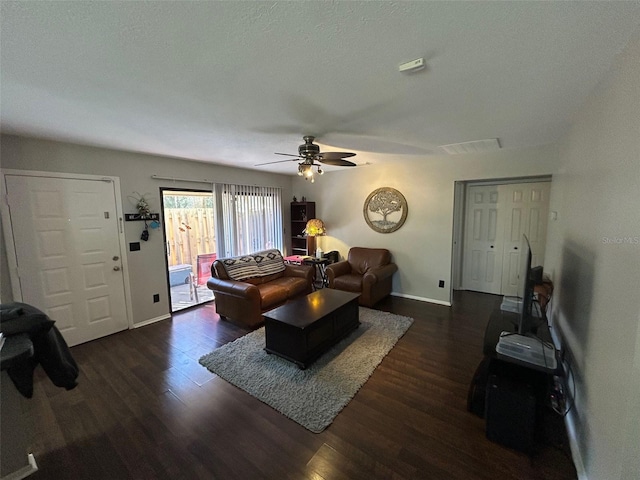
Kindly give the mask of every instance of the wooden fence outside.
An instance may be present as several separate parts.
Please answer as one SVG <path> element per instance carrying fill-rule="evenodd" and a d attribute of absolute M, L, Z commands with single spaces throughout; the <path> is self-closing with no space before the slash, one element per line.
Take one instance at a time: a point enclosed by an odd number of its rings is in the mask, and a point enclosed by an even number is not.
<path fill-rule="evenodd" d="M 168 245 L 168 263 L 170 267 L 175 265 L 188 264 L 192 265 L 192 272 L 197 275 L 198 269 L 198 255 L 212 254 L 216 252 L 216 246 L 213 208 L 177 208 L 175 209 L 165 209 L 164 224 Z"/>

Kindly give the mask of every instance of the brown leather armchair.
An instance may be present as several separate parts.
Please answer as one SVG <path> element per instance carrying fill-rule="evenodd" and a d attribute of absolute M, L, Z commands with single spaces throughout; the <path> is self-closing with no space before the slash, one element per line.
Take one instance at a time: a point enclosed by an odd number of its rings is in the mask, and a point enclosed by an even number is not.
<path fill-rule="evenodd" d="M 360 293 L 359 304 L 365 306 L 370 307 L 386 296 L 390 294 L 392 286 L 392 275 L 398 270 L 397 265 L 391 262 L 391 255 L 388 249 L 353 247 L 349 251 L 347 260 L 332 264 L 326 267 L 329 288 Z"/>

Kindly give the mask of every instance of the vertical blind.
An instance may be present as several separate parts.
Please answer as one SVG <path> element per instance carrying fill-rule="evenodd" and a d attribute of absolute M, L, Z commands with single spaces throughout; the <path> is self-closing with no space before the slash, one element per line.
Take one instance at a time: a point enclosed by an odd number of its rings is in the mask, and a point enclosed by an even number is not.
<path fill-rule="evenodd" d="M 215 201 L 216 225 L 218 243 L 217 248 L 219 256 L 237 256 L 272 248 L 276 248 L 283 252 L 282 192 L 280 188 L 226 184 L 214 184 L 213 192 Z"/>

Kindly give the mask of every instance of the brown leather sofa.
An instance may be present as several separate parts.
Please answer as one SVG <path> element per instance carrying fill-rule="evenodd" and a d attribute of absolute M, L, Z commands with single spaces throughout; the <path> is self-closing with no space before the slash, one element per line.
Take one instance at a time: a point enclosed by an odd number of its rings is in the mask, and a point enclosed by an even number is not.
<path fill-rule="evenodd" d="M 260 325 L 263 321 L 262 313 L 283 304 L 290 299 L 311 293 L 314 270 L 310 265 L 286 265 L 279 250 L 269 250 L 243 256 L 217 259 L 211 264 L 211 277 L 207 282 L 207 287 L 214 292 L 216 311 L 223 318 L 252 327 Z"/>
<path fill-rule="evenodd" d="M 391 253 L 386 249 L 354 247 L 349 250 L 347 260 L 326 266 L 326 272 L 329 288 L 361 293 L 359 304 L 364 306 L 371 307 L 381 299 L 390 294 L 392 286 L 392 275 L 398 270 L 397 265 L 391 262 Z"/>

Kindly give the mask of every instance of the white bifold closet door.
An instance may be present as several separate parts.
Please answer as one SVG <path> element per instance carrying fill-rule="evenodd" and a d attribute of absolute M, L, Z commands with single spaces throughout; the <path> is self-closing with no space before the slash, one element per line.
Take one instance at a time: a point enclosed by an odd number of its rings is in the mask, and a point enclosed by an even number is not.
<path fill-rule="evenodd" d="M 530 241 L 533 254 L 533 265 L 543 265 L 549 204 L 550 182 L 534 182 L 497 185 L 468 185 L 466 192 L 465 225 L 463 260 L 462 289 L 511 296 L 516 296 L 518 283 L 517 276 L 521 249 L 522 235 L 526 234 Z"/>

